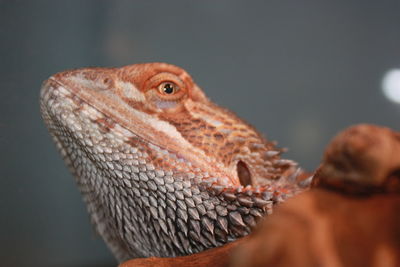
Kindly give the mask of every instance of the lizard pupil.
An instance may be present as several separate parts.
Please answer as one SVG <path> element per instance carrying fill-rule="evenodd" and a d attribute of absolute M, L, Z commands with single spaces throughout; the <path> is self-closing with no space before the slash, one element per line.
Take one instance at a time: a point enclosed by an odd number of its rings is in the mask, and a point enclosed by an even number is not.
<path fill-rule="evenodd" d="M 168 83 L 165 84 L 163 89 L 166 94 L 172 94 L 174 91 L 174 86 L 172 84 Z"/>

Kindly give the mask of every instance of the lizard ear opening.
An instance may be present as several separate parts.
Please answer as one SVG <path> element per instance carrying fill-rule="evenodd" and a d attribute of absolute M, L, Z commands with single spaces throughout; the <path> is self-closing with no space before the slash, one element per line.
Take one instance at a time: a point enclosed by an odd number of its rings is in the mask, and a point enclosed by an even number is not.
<path fill-rule="evenodd" d="M 237 172 L 240 184 L 243 186 L 252 185 L 251 180 L 251 174 L 246 163 L 240 160 L 237 164 Z"/>

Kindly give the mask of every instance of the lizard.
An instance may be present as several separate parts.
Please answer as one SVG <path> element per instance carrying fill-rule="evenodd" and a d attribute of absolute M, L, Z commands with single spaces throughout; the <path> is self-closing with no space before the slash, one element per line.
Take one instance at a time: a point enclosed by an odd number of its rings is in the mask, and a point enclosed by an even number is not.
<path fill-rule="evenodd" d="M 306 189 L 313 177 L 300 181 L 299 177 L 304 173 L 295 161 L 281 158 L 282 149 L 262 136 L 259 132 L 232 112 L 213 103 L 185 70 L 177 66 L 164 63 L 143 63 L 117 68 L 105 68 L 93 67 L 63 71 L 52 76 L 43 82 L 40 93 L 40 105 L 42 117 L 59 151 L 74 176 L 95 228 L 119 262 L 138 257 L 172 257 L 186 255 L 223 245 L 249 234 L 261 217 L 271 213 L 274 205 Z"/>

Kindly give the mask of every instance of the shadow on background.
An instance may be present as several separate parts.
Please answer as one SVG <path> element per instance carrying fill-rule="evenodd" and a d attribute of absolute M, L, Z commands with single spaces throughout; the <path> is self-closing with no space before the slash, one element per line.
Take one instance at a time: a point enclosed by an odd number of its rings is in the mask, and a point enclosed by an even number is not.
<path fill-rule="evenodd" d="M 287 155 L 309 170 L 317 168 L 324 146 L 335 133 L 351 124 L 366 122 L 388 126 L 398 130 L 399 108 L 385 99 L 381 90 L 381 82 L 386 72 L 399 66 L 400 28 L 399 1 L 345 1 L 304 3 L 289 1 L 202 1 L 189 3 L 185 1 L 50 1 L 0 1 L 0 102 L 0 210 L 0 259 L 3 266 L 114 266 L 116 261 L 91 227 L 81 197 L 54 146 L 40 118 L 38 100 L 39 89 L 42 81 L 52 74 L 62 70 L 87 66 L 118 66 L 141 62 L 164 61 L 187 69 L 212 100 L 233 110 L 254 125 L 269 138 L 290 149 Z"/>

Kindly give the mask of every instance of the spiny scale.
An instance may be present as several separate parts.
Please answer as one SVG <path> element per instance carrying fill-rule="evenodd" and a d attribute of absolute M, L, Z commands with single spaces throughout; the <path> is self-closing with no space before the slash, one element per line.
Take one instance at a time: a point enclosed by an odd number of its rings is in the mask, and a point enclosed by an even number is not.
<path fill-rule="evenodd" d="M 63 72 L 55 75 L 45 82 L 41 91 L 41 109 L 43 118 L 58 148 L 75 177 L 95 227 L 120 262 L 135 257 L 147 257 L 152 256 L 169 257 L 194 253 L 213 247 L 219 246 L 248 234 L 261 216 L 272 213 L 272 205 L 302 190 L 295 181 L 300 172 L 295 162 L 279 159 L 280 151 L 267 141 L 250 126 L 228 111 L 217 106 L 208 99 L 185 71 L 175 66 L 162 63 L 149 63 L 117 68 L 90 68 Z M 164 83 L 169 83 L 167 92 L 158 90 Z"/>

